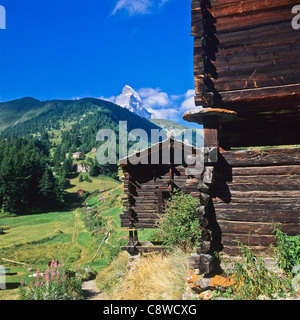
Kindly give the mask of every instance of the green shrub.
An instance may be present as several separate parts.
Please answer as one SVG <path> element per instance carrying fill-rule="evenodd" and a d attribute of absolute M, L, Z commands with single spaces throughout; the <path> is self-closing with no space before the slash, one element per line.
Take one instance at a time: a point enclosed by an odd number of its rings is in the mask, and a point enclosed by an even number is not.
<path fill-rule="evenodd" d="M 98 210 L 92 210 L 86 214 L 85 221 L 87 227 L 90 232 L 92 232 L 92 233 L 93 236 L 97 236 L 102 233 L 105 232 L 105 228 L 104 226 L 105 222 L 101 215 L 96 211 Z"/>
<path fill-rule="evenodd" d="M 86 175 L 84 179 L 86 181 L 91 183 L 92 181 L 89 176 L 90 175 Z"/>
<path fill-rule="evenodd" d="M 196 211 L 198 200 L 197 198 L 193 198 L 192 194 L 185 194 L 181 191 L 177 190 L 174 194 L 169 204 L 167 204 L 164 215 L 162 216 L 162 220 L 160 224 L 160 232 L 162 239 L 163 243 L 169 246 L 179 246 L 185 250 L 191 248 L 196 242 L 200 234 L 199 219 L 198 215 Z"/>
<path fill-rule="evenodd" d="M 98 274 L 96 270 L 95 270 L 89 266 L 84 267 L 77 265 L 79 266 L 75 266 L 74 269 L 76 273 L 76 275 L 80 276 L 82 279 L 82 281 L 86 281 L 95 279 L 97 275 Z"/>
<path fill-rule="evenodd" d="M 250 300 L 257 299 L 261 294 L 272 299 L 280 297 L 285 297 L 285 295 L 293 291 L 291 284 L 291 279 L 287 277 L 280 277 L 275 273 L 268 270 L 262 257 L 256 256 L 248 247 L 241 243 L 239 245 L 241 252 L 242 262 L 234 261 L 234 266 L 233 277 L 236 281 L 236 284 L 234 288 L 234 295 L 237 300 Z"/>
<path fill-rule="evenodd" d="M 275 253 L 275 256 L 277 260 L 277 265 L 286 272 L 290 272 L 294 266 L 300 265 L 300 235 L 290 236 L 283 232 L 279 229 L 278 225 L 274 225 L 274 230 L 276 241 L 276 245 L 274 249 Z"/>

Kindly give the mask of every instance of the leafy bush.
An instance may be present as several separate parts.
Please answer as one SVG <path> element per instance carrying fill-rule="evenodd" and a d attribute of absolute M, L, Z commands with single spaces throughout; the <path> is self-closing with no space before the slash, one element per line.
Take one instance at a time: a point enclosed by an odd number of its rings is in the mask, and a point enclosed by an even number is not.
<path fill-rule="evenodd" d="M 293 236 L 289 236 L 285 233 L 281 231 L 277 225 L 275 225 L 274 230 L 276 241 L 275 254 L 277 261 L 277 265 L 281 268 L 286 272 L 290 272 L 294 266 L 300 265 L 300 235 Z"/>
<path fill-rule="evenodd" d="M 185 250 L 192 247 L 196 242 L 200 234 L 199 219 L 198 215 L 196 211 L 198 199 L 194 198 L 191 194 L 185 194 L 181 191 L 177 190 L 174 194 L 171 201 L 166 207 L 164 215 L 162 216 L 162 220 L 160 224 L 160 230 L 164 244 L 171 246 L 179 246 Z"/>
<path fill-rule="evenodd" d="M 86 181 L 91 183 L 92 181 L 89 176 L 90 175 L 86 175 L 84 179 Z"/>
<path fill-rule="evenodd" d="M 40 273 L 39 268 L 37 271 L 36 278 L 29 285 L 25 285 L 24 281 L 21 281 L 19 300 L 83 300 L 83 295 L 81 287 L 82 283 L 81 277 L 77 276 L 75 272 L 67 269 L 64 267 L 63 263 L 59 264 L 58 262 L 53 260 L 52 262 L 48 264 L 48 267 L 45 273 Z"/>
<path fill-rule="evenodd" d="M 267 296 L 271 299 L 279 297 L 283 297 L 288 293 L 293 291 L 291 284 L 291 279 L 287 277 L 279 277 L 276 273 L 272 272 L 267 269 L 263 258 L 257 256 L 246 246 L 239 242 L 239 246 L 241 251 L 242 262 L 234 261 L 234 266 L 233 277 L 236 281 L 234 292 L 236 299 L 240 300 L 249 299 L 247 300 L 257 299 L 261 295 Z"/>
<path fill-rule="evenodd" d="M 96 236 L 104 232 L 105 228 L 104 227 L 104 220 L 101 216 L 97 211 L 98 210 L 92 210 L 86 214 L 86 221 L 85 219 L 86 225 L 87 227 L 90 232 L 92 232 L 92 235 Z"/>
<path fill-rule="evenodd" d="M 86 281 L 95 279 L 97 275 L 98 274 L 96 270 L 95 270 L 89 266 L 83 267 L 78 265 L 74 267 L 76 274 L 77 275 L 81 277 L 83 281 Z"/>

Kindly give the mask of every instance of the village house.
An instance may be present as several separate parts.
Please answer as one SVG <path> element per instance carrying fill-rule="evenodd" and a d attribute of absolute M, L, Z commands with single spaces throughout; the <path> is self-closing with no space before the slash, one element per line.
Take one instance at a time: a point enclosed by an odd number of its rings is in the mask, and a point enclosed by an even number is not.
<path fill-rule="evenodd" d="M 73 158 L 74 159 L 84 159 L 85 157 L 85 155 L 81 152 L 75 152 L 75 154 L 74 152 L 72 156 Z"/>

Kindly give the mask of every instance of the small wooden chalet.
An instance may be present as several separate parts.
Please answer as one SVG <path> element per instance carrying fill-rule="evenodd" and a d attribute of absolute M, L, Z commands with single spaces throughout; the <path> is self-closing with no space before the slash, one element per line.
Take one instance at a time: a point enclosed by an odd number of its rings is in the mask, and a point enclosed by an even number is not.
<path fill-rule="evenodd" d="M 181 141 L 170 138 L 122 160 L 122 167 L 124 175 L 124 194 L 125 192 L 124 205 L 126 211 L 120 215 L 121 225 L 129 230 L 130 239 L 127 247 L 123 247 L 123 250 L 134 251 L 148 251 L 154 249 L 166 249 L 163 247 L 155 247 L 143 246 L 138 240 L 137 233 L 139 229 L 150 228 L 156 228 L 164 211 L 165 203 L 170 199 L 175 188 L 182 190 L 184 192 L 193 192 L 194 197 L 199 197 L 198 184 L 201 175 L 206 174 L 202 172 L 198 175 L 190 175 L 192 172 L 187 171 L 194 165 L 188 165 L 186 161 L 187 157 L 196 155 L 196 150 L 193 146 L 185 144 Z M 205 155 L 205 163 L 209 162 L 216 154 L 216 149 L 207 149 Z"/>
<path fill-rule="evenodd" d="M 81 189 L 80 188 L 77 192 L 78 195 L 81 196 L 85 193 L 85 191 Z"/>
<path fill-rule="evenodd" d="M 81 152 L 76 152 L 72 154 L 73 159 L 84 159 L 85 157 L 85 155 Z"/>

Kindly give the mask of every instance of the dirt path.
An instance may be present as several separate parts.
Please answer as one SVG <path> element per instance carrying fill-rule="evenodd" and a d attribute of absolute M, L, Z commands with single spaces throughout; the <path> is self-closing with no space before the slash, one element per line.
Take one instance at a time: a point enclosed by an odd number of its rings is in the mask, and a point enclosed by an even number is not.
<path fill-rule="evenodd" d="M 91 281 L 87 281 L 83 282 L 82 288 L 85 299 L 86 300 L 109 300 L 108 296 L 104 293 L 103 293 L 97 288 L 95 284 L 95 280 L 89 280 Z"/>

